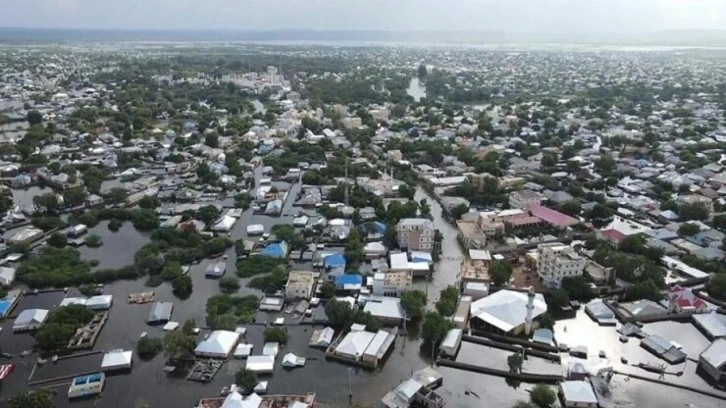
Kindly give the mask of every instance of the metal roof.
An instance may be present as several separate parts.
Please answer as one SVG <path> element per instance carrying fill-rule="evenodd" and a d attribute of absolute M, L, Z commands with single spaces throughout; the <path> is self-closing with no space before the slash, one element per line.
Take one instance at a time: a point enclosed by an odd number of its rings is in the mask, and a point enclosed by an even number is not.
<path fill-rule="evenodd" d="M 716 368 L 719 368 L 725 364 L 726 364 L 726 339 L 718 339 L 713 342 L 701 353 L 700 357 L 702 358 L 711 365 Z"/>
<path fill-rule="evenodd" d="M 518 326 L 525 323 L 527 311 L 528 294 L 509 290 L 500 290 L 500 291 L 475 301 L 470 306 L 471 316 L 480 319 L 493 326 L 505 332 L 508 332 Z M 532 317 L 533 319 L 546 312 L 547 308 L 544 298 L 541 294 L 534 294 Z"/>
<path fill-rule="evenodd" d="M 594 404 L 599 403 L 590 383 L 583 381 L 563 381 L 560 385 L 565 401 L 569 403 Z"/>

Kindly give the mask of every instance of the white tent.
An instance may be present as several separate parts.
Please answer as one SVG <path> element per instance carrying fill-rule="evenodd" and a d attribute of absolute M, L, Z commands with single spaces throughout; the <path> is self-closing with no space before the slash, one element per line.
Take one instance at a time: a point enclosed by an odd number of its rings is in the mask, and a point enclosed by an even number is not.
<path fill-rule="evenodd" d="M 246 365 L 246 369 L 258 373 L 273 373 L 275 357 L 263 355 L 264 356 L 249 356 Z"/>
<path fill-rule="evenodd" d="M 101 366 L 101 371 L 109 371 L 127 369 L 131 368 L 132 365 L 133 353 L 132 351 L 114 350 L 104 354 Z"/>
<path fill-rule="evenodd" d="M 216 358 L 227 358 L 230 354 L 239 340 L 240 334 L 235 332 L 222 330 L 218 330 L 211 333 L 208 338 L 199 343 L 193 352 L 196 356 Z"/>
<path fill-rule="evenodd" d="M 16 318 L 13 324 L 13 331 L 27 331 L 34 330 L 41 326 L 46 319 L 48 315 L 48 310 L 42 309 L 28 309 L 21 312 Z"/>
<path fill-rule="evenodd" d="M 292 367 L 301 367 L 305 365 L 305 363 L 306 359 L 303 357 L 299 357 L 292 353 L 287 353 L 283 358 L 282 362 L 282 366 L 285 367 L 291 368 Z"/>
<path fill-rule="evenodd" d="M 98 296 L 94 296 L 88 299 L 85 304 L 88 309 L 95 310 L 107 310 L 111 307 L 113 299 L 113 295 L 100 295 Z"/>
<path fill-rule="evenodd" d="M 88 298 L 80 297 L 67 297 L 69 298 L 64 298 L 59 305 L 59 307 L 64 307 L 72 305 L 86 305 L 87 299 Z"/>
<path fill-rule="evenodd" d="M 223 216 L 221 220 L 211 228 L 213 231 L 222 232 L 226 232 L 230 231 L 233 227 L 237 220 L 237 219 L 231 216 Z"/>
<path fill-rule="evenodd" d="M 248 236 L 257 235 L 262 235 L 264 232 L 264 226 L 261 224 L 251 224 L 246 227 L 246 231 Z"/>

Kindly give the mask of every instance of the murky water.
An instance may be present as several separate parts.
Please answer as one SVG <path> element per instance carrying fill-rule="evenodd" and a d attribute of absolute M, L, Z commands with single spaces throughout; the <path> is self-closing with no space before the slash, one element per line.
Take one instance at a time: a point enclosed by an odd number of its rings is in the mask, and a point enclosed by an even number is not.
<path fill-rule="evenodd" d="M 413 77 L 410 82 L 409 86 L 406 91 L 408 95 L 412 96 L 417 103 L 423 98 L 427 96 L 425 87 L 420 81 L 418 77 Z"/>

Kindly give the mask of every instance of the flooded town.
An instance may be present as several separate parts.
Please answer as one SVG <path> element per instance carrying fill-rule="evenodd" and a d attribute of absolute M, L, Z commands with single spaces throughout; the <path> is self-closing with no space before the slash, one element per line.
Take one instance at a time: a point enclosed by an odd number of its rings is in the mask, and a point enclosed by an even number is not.
<path fill-rule="evenodd" d="M 726 86 L 726 49 L 628 49 L 585 47 L 443 47 L 368 45 L 325 46 L 230 42 L 79 41 L 2 43 L 0 53 L 0 407 L 196 407 L 200 408 L 325 407 L 565 407 L 638 408 L 726 406 Z"/>

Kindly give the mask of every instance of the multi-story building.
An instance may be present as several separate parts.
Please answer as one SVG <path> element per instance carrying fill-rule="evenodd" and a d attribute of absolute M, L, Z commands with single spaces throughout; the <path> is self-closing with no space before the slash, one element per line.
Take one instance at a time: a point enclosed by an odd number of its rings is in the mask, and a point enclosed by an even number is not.
<path fill-rule="evenodd" d="M 372 294 L 378 296 L 399 297 L 401 293 L 411 288 L 412 280 L 412 272 L 410 271 L 390 271 L 386 273 L 376 273 L 373 278 L 372 283 Z"/>
<path fill-rule="evenodd" d="M 315 273 L 307 271 L 291 271 L 289 274 L 285 290 L 285 298 L 289 300 L 294 299 L 309 299 L 312 297 L 315 280 Z"/>
<path fill-rule="evenodd" d="M 400 248 L 409 250 L 431 252 L 434 247 L 434 227 L 431 220 L 423 218 L 409 218 L 400 220 L 396 228 L 398 243 Z"/>
<path fill-rule="evenodd" d="M 509 207 L 515 209 L 520 209 L 526 211 L 528 211 L 531 206 L 540 204 L 541 199 L 542 195 L 536 192 L 528 190 L 523 190 L 521 191 L 517 191 L 510 193 L 509 198 Z"/>
<path fill-rule="evenodd" d="M 578 254 L 572 247 L 559 243 L 551 243 L 549 244 L 542 244 L 538 246 L 537 272 L 541 280 L 550 288 L 559 288 L 564 277 L 577 276 L 581 276 L 587 263 L 586 259 Z"/>

